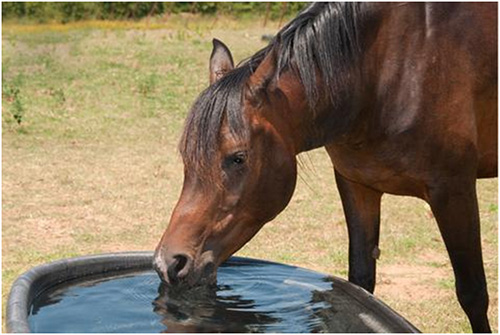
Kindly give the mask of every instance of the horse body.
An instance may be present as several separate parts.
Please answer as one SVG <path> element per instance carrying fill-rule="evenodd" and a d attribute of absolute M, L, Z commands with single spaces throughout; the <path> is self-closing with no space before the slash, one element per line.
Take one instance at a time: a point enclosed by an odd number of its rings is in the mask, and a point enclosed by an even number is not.
<path fill-rule="evenodd" d="M 384 193 L 414 196 L 429 202 L 439 227 L 454 269 L 458 298 L 475 331 L 490 331 L 486 314 L 488 301 L 481 251 L 479 220 L 475 184 L 476 178 L 497 176 L 497 4 L 351 3 L 347 4 L 314 4 L 282 30 L 277 39 L 247 62 L 233 70 L 231 56 L 227 47 L 215 43 L 211 59 L 211 87 L 202 94 L 192 110 L 180 145 L 185 164 L 185 181 L 181 197 L 157 250 L 156 265 L 161 276 L 171 284 L 184 281 L 190 284 L 214 280 L 217 266 L 247 242 L 258 230 L 286 207 L 295 187 L 296 171 L 295 154 L 324 145 L 332 161 L 349 231 L 349 280 L 373 292 L 375 285 L 376 259 L 379 255 L 380 200 Z"/>
<path fill-rule="evenodd" d="M 367 51 L 365 60 L 376 74 L 366 76 L 375 80 L 364 97 L 359 98 L 371 104 L 361 109 L 356 127 L 326 146 L 336 171 L 336 177 L 349 228 L 350 246 L 350 280 L 372 291 L 375 283 L 375 261 L 372 254 L 377 250 L 379 233 L 380 197 L 383 193 L 414 196 L 428 201 L 436 218 L 454 267 L 459 300 L 471 321 L 474 331 L 490 331 L 486 317 L 487 298 L 480 246 L 479 219 L 475 189 L 476 177 L 497 176 L 497 84 L 496 45 L 487 29 L 496 25 L 495 6 L 470 6 L 458 4 L 443 6 L 427 4 L 426 7 L 415 4 L 407 7 L 419 7 L 422 16 L 432 16 L 419 20 L 421 27 L 402 34 L 398 20 L 414 18 L 415 8 L 406 8 L 412 12 L 405 16 L 398 13 L 393 22 L 387 19 L 379 31 L 382 41 L 374 43 L 374 50 Z M 489 54 L 476 51 L 488 50 Z"/>
<path fill-rule="evenodd" d="M 429 201 L 427 187 L 448 175 L 457 175 L 457 168 L 464 173 L 464 162 L 477 172 L 473 176 L 484 177 L 496 176 L 497 154 L 497 121 L 496 44 L 486 30 L 496 22 L 495 7 L 463 5 L 408 4 L 389 11 L 388 17 L 378 29 L 377 36 L 365 52 L 360 78 L 354 85 L 364 88 L 358 94 L 354 94 L 351 99 L 365 102 L 359 110 L 350 130 L 340 136 L 325 143 L 337 171 L 347 178 L 386 193 L 415 196 Z M 481 54 L 473 50 L 489 50 L 490 54 Z M 411 31 L 402 31 L 402 26 L 412 26 Z M 354 103 L 350 102 L 347 108 L 352 109 Z M 480 29 L 470 29 L 471 25 Z"/>

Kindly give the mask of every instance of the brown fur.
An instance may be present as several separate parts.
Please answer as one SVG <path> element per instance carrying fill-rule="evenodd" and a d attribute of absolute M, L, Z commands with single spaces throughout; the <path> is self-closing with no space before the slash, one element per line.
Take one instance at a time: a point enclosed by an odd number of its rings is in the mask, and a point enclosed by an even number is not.
<path fill-rule="evenodd" d="M 192 285 L 215 280 L 215 268 L 246 243 L 267 222 L 273 218 L 287 205 L 295 186 L 297 153 L 325 145 L 332 161 L 349 231 L 349 280 L 373 292 L 375 285 L 375 256 L 379 240 L 380 200 L 383 193 L 414 196 L 425 200 L 430 204 L 445 242 L 455 273 L 458 298 L 476 333 L 490 331 L 486 314 L 488 298 L 482 260 L 479 220 L 475 184 L 476 178 L 497 176 L 497 3 L 411 3 L 405 4 L 367 3 L 362 8 L 363 23 L 355 30 L 363 48 L 356 63 L 342 68 L 343 83 L 325 89 L 325 74 L 318 70 L 316 76 L 318 100 L 312 105 L 301 74 L 292 66 L 279 69 L 281 57 L 277 44 L 266 52 L 242 89 L 242 114 L 249 128 L 249 138 L 233 137 L 226 123 L 222 125 L 217 163 L 223 182 L 223 188 L 214 187 L 188 165 L 185 170 L 185 181 L 181 197 L 157 250 L 156 264 L 165 281 L 183 281 Z M 231 55 L 223 55 L 221 60 L 226 65 Z"/>

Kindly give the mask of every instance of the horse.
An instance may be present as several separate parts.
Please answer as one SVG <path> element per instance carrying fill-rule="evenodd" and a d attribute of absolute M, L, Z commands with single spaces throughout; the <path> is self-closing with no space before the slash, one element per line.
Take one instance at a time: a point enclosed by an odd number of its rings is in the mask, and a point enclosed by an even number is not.
<path fill-rule="evenodd" d="M 334 173 L 347 224 L 349 241 L 348 280 L 370 292 L 374 291 L 379 239 L 381 197 L 384 193 L 417 197 L 428 203 L 436 220 L 452 264 L 459 303 L 468 317 L 474 332 L 491 332 L 487 316 L 488 296 L 481 249 L 480 222 L 476 192 L 476 178 L 497 177 L 497 3 L 379 3 L 313 3 L 281 29 L 267 46 L 235 67 L 230 50 L 220 40 L 214 40 L 209 63 L 210 84 L 195 101 L 187 117 L 179 146 L 184 165 L 184 181 L 181 194 L 167 227 L 155 251 L 154 266 L 165 284 L 179 288 L 215 284 L 217 267 L 240 248 L 288 205 L 295 187 L 297 174 L 297 154 L 324 146 L 334 166 Z"/>

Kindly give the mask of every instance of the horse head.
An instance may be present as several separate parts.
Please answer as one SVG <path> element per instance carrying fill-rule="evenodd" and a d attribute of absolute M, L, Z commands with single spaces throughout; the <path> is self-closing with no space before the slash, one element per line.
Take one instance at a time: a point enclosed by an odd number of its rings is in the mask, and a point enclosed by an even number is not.
<path fill-rule="evenodd" d="M 210 86 L 198 97 L 187 119 L 180 146 L 184 164 L 184 181 L 182 191 L 167 228 L 155 252 L 154 265 L 162 280 L 170 285 L 191 286 L 215 284 L 217 267 L 253 237 L 265 223 L 271 220 L 286 207 L 294 191 L 297 171 L 294 145 L 289 138 L 290 128 L 284 118 L 289 103 L 285 95 L 279 90 L 276 78 L 276 61 L 274 52 L 267 52 L 255 66 L 248 64 L 233 69 L 233 61 L 230 51 L 222 42 L 214 40 L 214 47 L 210 60 Z"/>

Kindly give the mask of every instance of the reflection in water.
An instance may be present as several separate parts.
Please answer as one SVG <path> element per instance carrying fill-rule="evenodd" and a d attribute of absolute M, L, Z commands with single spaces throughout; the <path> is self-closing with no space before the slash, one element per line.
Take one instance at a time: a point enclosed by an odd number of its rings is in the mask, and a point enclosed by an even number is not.
<path fill-rule="evenodd" d="M 250 332 L 265 332 L 266 326 L 280 321 L 279 319 L 272 317 L 270 312 L 262 312 L 254 311 L 255 307 L 255 301 L 250 299 L 245 299 L 238 295 L 218 296 L 214 290 L 209 288 L 199 288 L 185 292 L 170 291 L 166 286 L 160 284 L 159 291 L 159 295 L 154 302 L 154 312 L 162 316 L 161 322 L 167 327 L 163 332 L 172 332 L 176 333 L 181 332 L 197 333 L 208 332 L 229 332 L 233 333 Z M 217 291 L 229 291 L 232 289 L 228 286 L 219 286 Z"/>
<path fill-rule="evenodd" d="M 352 332 L 408 332 L 412 328 L 365 295 L 361 294 L 350 284 L 303 269 L 277 264 L 242 260 L 224 263 L 218 270 L 218 286 L 213 289 L 196 288 L 187 291 L 171 290 L 161 284 L 157 274 L 152 271 L 88 280 L 82 283 L 71 283 L 53 288 L 36 297 L 31 308 L 29 321 L 32 332 L 56 332 L 140 333 L 183 332 L 197 333 L 206 332 L 269 332 L 273 333 Z"/>

